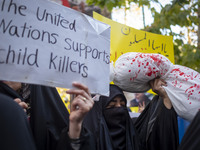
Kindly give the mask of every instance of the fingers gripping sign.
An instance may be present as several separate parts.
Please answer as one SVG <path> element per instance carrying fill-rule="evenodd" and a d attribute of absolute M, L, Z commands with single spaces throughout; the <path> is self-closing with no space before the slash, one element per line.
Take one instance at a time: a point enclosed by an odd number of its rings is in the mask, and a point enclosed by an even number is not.
<path fill-rule="evenodd" d="M 80 136 L 80 132 L 82 123 L 85 116 L 91 109 L 93 107 L 94 101 L 93 101 L 90 93 L 88 87 L 80 83 L 74 82 L 73 85 L 76 89 L 71 89 L 67 91 L 68 94 L 72 94 L 74 98 L 71 101 L 71 106 L 70 115 L 69 120 L 70 118 L 69 134 L 70 138 L 77 138 Z M 78 132 L 73 132 L 75 131 L 80 131 Z"/>

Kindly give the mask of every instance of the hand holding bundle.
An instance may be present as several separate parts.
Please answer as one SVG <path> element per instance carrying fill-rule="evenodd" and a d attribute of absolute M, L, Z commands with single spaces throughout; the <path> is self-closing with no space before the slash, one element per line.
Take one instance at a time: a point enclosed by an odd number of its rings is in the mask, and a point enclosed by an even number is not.
<path fill-rule="evenodd" d="M 197 112 L 200 108 L 200 74 L 192 69 L 183 66 L 177 65 L 173 65 L 168 58 L 162 55 L 158 54 L 139 53 L 133 52 L 132 52 L 121 55 L 115 63 L 115 66 L 111 65 L 111 74 L 113 82 L 125 91 L 132 92 L 147 92 L 150 88 L 149 81 L 155 78 L 159 77 L 165 80 L 168 86 L 164 87 L 171 101 L 174 108 L 179 116 L 191 121 Z"/>

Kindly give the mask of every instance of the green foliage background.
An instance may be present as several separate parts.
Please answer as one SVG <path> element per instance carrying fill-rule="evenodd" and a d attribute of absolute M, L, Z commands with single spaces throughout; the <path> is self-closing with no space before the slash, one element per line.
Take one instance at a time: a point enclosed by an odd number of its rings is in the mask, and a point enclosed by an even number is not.
<path fill-rule="evenodd" d="M 154 33 L 166 35 L 173 35 L 174 39 L 175 63 L 178 64 L 189 67 L 199 72 L 200 72 L 200 30 L 199 32 L 200 26 L 200 0 L 171 0 L 169 4 L 162 6 L 159 0 L 126 0 L 128 1 L 122 0 L 87 0 L 87 3 L 90 5 L 94 4 L 99 6 L 103 8 L 103 7 L 107 7 L 111 12 L 114 7 L 126 7 L 126 9 L 129 9 L 127 4 L 134 3 L 140 7 L 147 6 L 151 11 L 154 21 L 150 26 L 146 26 L 143 30 Z M 171 29 L 172 26 L 181 27 L 187 28 L 187 36 L 183 32 L 177 33 Z M 161 10 L 160 12 L 157 12 L 155 8 L 152 5 L 152 3 L 156 3 L 160 6 Z"/>

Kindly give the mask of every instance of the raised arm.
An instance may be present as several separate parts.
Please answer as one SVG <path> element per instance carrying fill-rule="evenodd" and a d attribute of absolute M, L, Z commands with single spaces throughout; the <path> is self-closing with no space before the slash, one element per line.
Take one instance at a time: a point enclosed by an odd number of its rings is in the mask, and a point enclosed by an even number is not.
<path fill-rule="evenodd" d="M 153 91 L 159 95 L 163 100 L 164 104 L 166 108 L 171 109 L 172 105 L 172 104 L 164 88 L 163 87 L 163 86 L 167 86 L 166 80 L 165 82 L 163 79 L 159 78 L 155 78 L 155 79 L 150 81 L 150 85 Z"/>
<path fill-rule="evenodd" d="M 73 86 L 77 88 L 78 89 L 71 89 L 67 91 L 68 94 L 72 94 L 76 96 L 75 97 L 71 102 L 70 116 L 69 119 L 70 120 L 69 127 L 69 137 L 72 139 L 78 139 L 80 136 L 82 125 L 83 120 L 85 116 L 90 110 L 93 107 L 94 101 L 93 101 L 90 93 L 88 87 L 82 84 L 75 82 L 74 81 Z"/>

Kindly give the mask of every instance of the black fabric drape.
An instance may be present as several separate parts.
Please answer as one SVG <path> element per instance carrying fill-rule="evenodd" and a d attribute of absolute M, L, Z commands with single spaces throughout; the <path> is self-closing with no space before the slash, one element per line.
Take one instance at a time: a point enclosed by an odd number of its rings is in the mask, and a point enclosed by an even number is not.
<path fill-rule="evenodd" d="M 16 98 L 17 94 L 17 93 L 5 85 L 5 86 L 8 91 L 3 93 L 7 93 L 11 92 L 11 96 L 13 96 L 14 97 L 10 97 L 6 95 L 1 93 L 2 89 L 1 87 L 0 90 L 0 149 L 3 150 L 36 150 L 36 149 L 33 137 L 30 126 L 28 122 L 27 117 L 25 113 L 21 107 L 17 103 L 13 101 L 13 98 Z"/>
<path fill-rule="evenodd" d="M 110 85 L 110 95 L 109 97 L 101 96 L 99 101 L 97 102 L 95 102 L 94 106 L 87 116 L 84 121 L 84 123 L 90 130 L 94 134 L 96 143 L 97 150 L 115 150 L 114 147 L 116 141 L 111 137 L 110 131 L 106 122 L 105 119 L 103 111 L 104 111 L 108 103 L 115 97 L 119 95 L 122 96 L 125 101 L 126 101 L 126 99 L 121 89 L 114 85 Z M 126 142 L 124 143 L 126 148 L 126 150 L 139 150 L 139 141 L 132 122 L 130 116 L 129 116 L 127 108 L 126 109 L 126 115 L 124 116 L 126 120 L 126 132 L 124 136 L 125 136 Z"/>
<path fill-rule="evenodd" d="M 164 105 L 162 99 L 158 97 L 160 96 L 155 96 L 153 99 L 138 118 L 135 123 L 136 130 L 138 131 L 140 139 L 141 139 L 142 143 L 142 150 L 177 150 L 179 141 L 178 134 L 178 130 L 177 115 L 173 108 L 169 109 L 167 109 Z"/>
<path fill-rule="evenodd" d="M 198 111 L 195 117 L 192 121 L 183 137 L 179 148 L 178 150 L 199 150 L 200 148 L 200 111 Z"/>
<path fill-rule="evenodd" d="M 62 101 L 56 89 L 55 88 L 37 85 L 30 85 L 31 94 L 30 97 L 30 105 L 31 109 L 30 114 L 30 118 L 31 134 L 33 134 L 34 142 L 37 148 L 37 150 L 71 150 L 70 140 L 68 136 L 69 114 Z M 94 144 L 92 140 L 91 135 L 84 127 L 81 133 L 81 149 L 94 149 Z M 12 89 L 6 85 L 4 83 L 0 82 L 0 93 L 2 93 L 11 97 L 12 99 L 17 98 L 21 98 L 21 96 L 16 92 Z M 23 140 L 21 143 L 23 144 Z M 20 139 L 20 134 L 19 137 Z"/>
<path fill-rule="evenodd" d="M 56 150 L 57 144 L 60 139 L 60 135 L 63 129 L 67 128 L 69 123 L 69 114 L 62 101 L 56 89 L 54 88 L 44 86 L 32 85 L 31 86 L 31 112 L 30 123 L 33 133 L 33 134 L 36 144 L 38 150 L 45 150 L 43 149 L 52 150 Z"/>
<path fill-rule="evenodd" d="M 15 91 L 7 85 L 0 81 L 0 93 L 4 94 L 14 99 L 15 98 L 19 98 L 23 101 L 25 100 Z"/>

